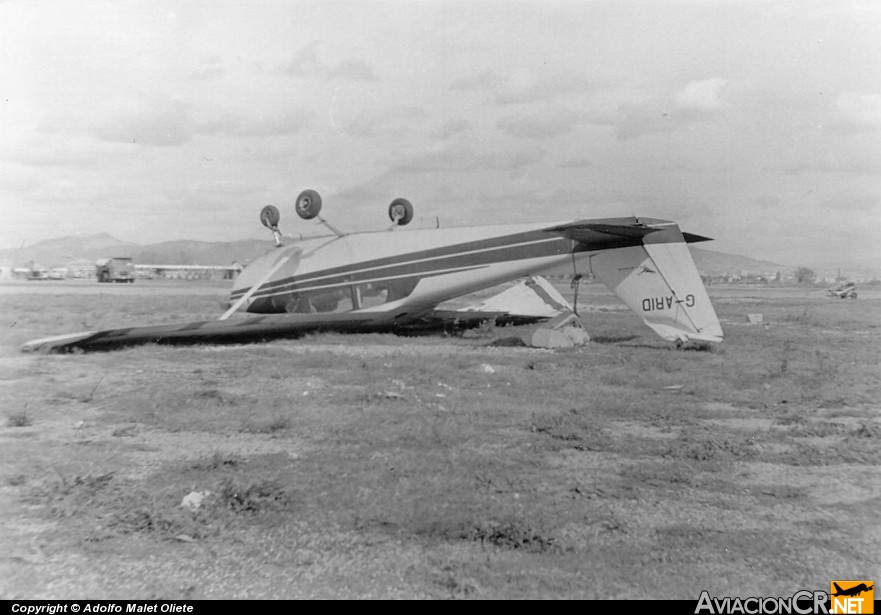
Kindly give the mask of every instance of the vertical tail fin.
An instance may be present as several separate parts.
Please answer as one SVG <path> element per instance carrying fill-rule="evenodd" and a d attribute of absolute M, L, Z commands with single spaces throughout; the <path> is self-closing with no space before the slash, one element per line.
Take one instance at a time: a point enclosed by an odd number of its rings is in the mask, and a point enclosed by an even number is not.
<path fill-rule="evenodd" d="M 723 338 L 722 329 L 684 238 L 677 225 L 669 224 L 662 229 L 645 236 L 642 245 L 600 251 L 592 257 L 592 272 L 652 329 L 665 340 L 683 342 L 688 340 L 721 342 Z"/>

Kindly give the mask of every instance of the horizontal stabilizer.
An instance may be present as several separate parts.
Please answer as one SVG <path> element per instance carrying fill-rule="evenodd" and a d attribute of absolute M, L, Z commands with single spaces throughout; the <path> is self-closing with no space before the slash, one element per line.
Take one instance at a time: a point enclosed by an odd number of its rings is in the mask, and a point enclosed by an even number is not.
<path fill-rule="evenodd" d="M 569 239 L 588 244 L 602 242 L 611 238 L 622 238 L 632 240 L 640 240 L 651 233 L 658 232 L 659 228 L 644 225 L 633 218 L 631 223 L 626 219 L 610 219 L 610 222 L 575 222 L 546 229 L 547 232 L 557 233 Z"/>

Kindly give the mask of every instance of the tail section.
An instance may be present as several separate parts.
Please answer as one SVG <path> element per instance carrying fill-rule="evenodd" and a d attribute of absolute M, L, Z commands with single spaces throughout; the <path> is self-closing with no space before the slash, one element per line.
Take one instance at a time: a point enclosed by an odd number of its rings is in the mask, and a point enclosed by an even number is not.
<path fill-rule="evenodd" d="M 682 233 L 674 223 L 664 223 L 656 231 L 643 237 L 641 245 L 605 250 L 595 253 L 591 259 L 591 271 L 653 330 L 665 340 L 682 342 L 691 340 L 698 341 L 721 342 L 723 338 L 722 329 Z"/>

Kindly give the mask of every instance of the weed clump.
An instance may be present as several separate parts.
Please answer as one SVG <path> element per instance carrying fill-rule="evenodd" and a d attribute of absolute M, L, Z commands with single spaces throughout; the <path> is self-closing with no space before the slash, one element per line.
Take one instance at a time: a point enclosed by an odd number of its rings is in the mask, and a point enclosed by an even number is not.
<path fill-rule="evenodd" d="M 609 438 L 604 430 L 593 425 L 588 417 L 574 408 L 565 412 L 553 415 L 545 416 L 533 415 L 533 419 L 529 427 L 530 431 L 548 436 L 558 446 L 565 448 L 572 448 L 582 451 L 600 451 L 609 449 Z"/>
<path fill-rule="evenodd" d="M 218 502 L 223 506 L 237 513 L 245 512 L 254 513 L 282 511 L 288 508 L 293 502 L 291 495 L 277 480 L 262 480 L 251 483 L 247 483 L 229 478 L 223 482 L 220 488 Z"/>
<path fill-rule="evenodd" d="M 669 447 L 665 456 L 674 458 L 705 462 L 722 461 L 750 458 L 757 455 L 757 451 L 751 439 L 728 437 L 703 436 L 696 434 L 685 434 Z"/>
<path fill-rule="evenodd" d="M 556 546 L 556 538 L 545 536 L 538 531 L 522 523 L 512 522 L 499 523 L 495 522 L 488 522 L 479 524 L 469 529 L 462 538 L 483 543 L 488 543 L 501 548 L 521 550 L 533 552 L 546 551 Z"/>
<path fill-rule="evenodd" d="M 528 552 L 544 552 L 559 548 L 557 539 L 544 533 L 521 520 L 516 519 L 507 521 L 483 520 L 475 522 L 462 521 L 458 522 L 438 521 L 424 525 L 417 530 L 418 534 L 436 537 L 445 540 L 459 540 L 471 542 L 478 542 L 482 545 L 490 545 L 507 550 L 520 550 Z"/>
<path fill-rule="evenodd" d="M 280 415 L 266 420 L 248 420 L 243 426 L 242 431 L 249 433 L 257 433 L 268 434 L 286 430 L 291 427 L 291 421 L 289 417 Z"/>
<path fill-rule="evenodd" d="M 17 413 L 12 413 L 7 415 L 6 425 L 9 427 L 23 427 L 30 426 L 32 422 L 31 418 L 27 414 L 25 409 L 24 411 Z"/>
<path fill-rule="evenodd" d="M 205 458 L 201 458 L 192 462 L 190 468 L 199 471 L 212 471 L 225 468 L 233 468 L 245 463 L 244 459 L 234 454 L 224 453 L 217 451 L 212 456 Z"/>

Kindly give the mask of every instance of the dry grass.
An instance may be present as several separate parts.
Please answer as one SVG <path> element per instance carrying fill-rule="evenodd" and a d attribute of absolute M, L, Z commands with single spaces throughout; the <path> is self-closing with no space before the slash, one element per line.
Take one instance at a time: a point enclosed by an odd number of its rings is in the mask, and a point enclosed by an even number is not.
<path fill-rule="evenodd" d="M 30 428 L 0 428 L 0 474 L 7 501 L 0 559 L 0 598 L 414 597 L 419 598 L 696 598 L 702 588 L 718 595 L 789 595 L 798 589 L 827 587 L 832 578 L 875 578 L 881 570 L 879 436 L 881 311 L 877 299 L 842 302 L 771 295 L 744 300 L 726 295 L 714 301 L 728 336 L 721 348 L 675 351 L 594 287 L 582 287 L 585 320 L 594 342 L 587 348 L 554 352 L 491 346 L 494 338 L 511 332 L 486 330 L 465 338 L 323 335 L 259 345 L 223 347 L 143 347 L 107 353 L 52 356 L 20 355 L 17 344 L 33 338 L 77 329 L 217 316 L 216 296 L 103 296 L 97 309 L 94 296 L 0 296 L 6 326 L 0 344 L 5 411 L 26 407 Z M 180 506 L 192 491 L 205 495 L 198 510 Z M 747 326 L 745 313 L 763 312 L 765 325 Z"/>

